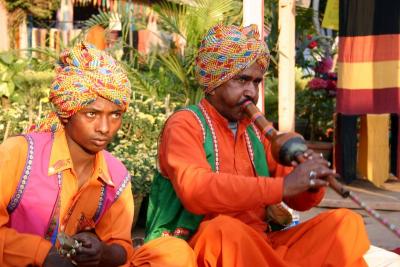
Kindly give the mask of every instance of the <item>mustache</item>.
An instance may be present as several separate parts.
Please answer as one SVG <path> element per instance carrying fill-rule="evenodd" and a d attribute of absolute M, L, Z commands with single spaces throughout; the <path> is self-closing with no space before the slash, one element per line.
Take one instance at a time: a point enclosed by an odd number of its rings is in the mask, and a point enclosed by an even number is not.
<path fill-rule="evenodd" d="M 253 101 L 255 100 L 250 98 L 245 98 L 245 99 L 241 101 L 236 105 L 241 106 L 245 103 L 245 102 L 250 101 L 254 104 L 257 104 Z"/>

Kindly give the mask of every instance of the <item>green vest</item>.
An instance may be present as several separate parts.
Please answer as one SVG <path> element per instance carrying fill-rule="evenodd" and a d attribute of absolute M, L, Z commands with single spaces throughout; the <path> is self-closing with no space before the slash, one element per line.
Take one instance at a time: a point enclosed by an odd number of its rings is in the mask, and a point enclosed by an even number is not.
<path fill-rule="evenodd" d="M 187 240 L 195 233 L 204 216 L 191 213 L 185 209 L 176 194 L 170 180 L 164 177 L 157 171 L 154 178 L 149 198 L 149 203 L 146 222 L 145 239 L 146 242 L 164 235 L 172 235 Z M 268 177 L 269 173 L 263 144 L 261 142 L 257 136 L 252 126 L 249 126 L 246 130 L 249 137 L 253 152 L 253 164 L 258 176 Z M 215 170 L 215 154 L 212 135 L 210 128 L 199 106 L 189 106 L 186 110 L 195 114 L 200 121 L 205 132 L 204 149 L 206 153 L 207 160 L 214 172 Z"/>

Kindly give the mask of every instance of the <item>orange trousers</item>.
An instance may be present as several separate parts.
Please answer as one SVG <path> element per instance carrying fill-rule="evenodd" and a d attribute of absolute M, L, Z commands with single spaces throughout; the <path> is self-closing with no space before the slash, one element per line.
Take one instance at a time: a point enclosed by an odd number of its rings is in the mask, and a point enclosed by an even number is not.
<path fill-rule="evenodd" d="M 283 231 L 278 231 L 266 234 L 258 232 L 249 226 L 234 218 L 221 215 L 209 221 L 202 222 L 196 235 L 191 239 L 190 243 L 197 257 L 198 266 L 217 267 L 263 267 L 267 266 L 278 267 L 318 267 L 325 266 L 350 267 L 367 266 L 363 258 L 370 245 L 362 218 L 357 214 L 345 209 L 339 209 L 323 213 L 301 224 Z"/>
<path fill-rule="evenodd" d="M 194 253 L 186 241 L 177 238 L 171 237 L 162 237 L 150 241 L 139 248 L 135 250 L 134 254 L 131 257 L 130 266 L 133 267 L 195 267 L 197 266 Z"/>

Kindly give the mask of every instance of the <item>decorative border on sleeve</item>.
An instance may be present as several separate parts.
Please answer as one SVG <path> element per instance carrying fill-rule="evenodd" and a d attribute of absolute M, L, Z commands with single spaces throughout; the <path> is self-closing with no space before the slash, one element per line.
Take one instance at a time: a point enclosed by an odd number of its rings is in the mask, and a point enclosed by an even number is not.
<path fill-rule="evenodd" d="M 131 175 L 130 177 L 129 172 L 125 177 L 121 184 L 120 185 L 114 197 L 114 202 L 118 199 L 121 194 L 131 180 Z"/>
<path fill-rule="evenodd" d="M 103 184 L 101 190 L 98 205 L 97 209 L 94 216 L 93 217 L 93 221 L 96 222 L 99 218 L 104 207 L 105 206 L 106 196 L 107 189 L 105 184 Z"/>
<path fill-rule="evenodd" d="M 27 135 L 24 135 L 24 136 L 28 142 L 28 151 L 24 169 L 18 185 L 16 190 L 7 207 L 7 210 L 10 215 L 15 209 L 16 209 L 20 202 L 22 198 L 25 188 L 26 188 L 31 171 L 34 157 L 34 142 L 31 136 Z"/>

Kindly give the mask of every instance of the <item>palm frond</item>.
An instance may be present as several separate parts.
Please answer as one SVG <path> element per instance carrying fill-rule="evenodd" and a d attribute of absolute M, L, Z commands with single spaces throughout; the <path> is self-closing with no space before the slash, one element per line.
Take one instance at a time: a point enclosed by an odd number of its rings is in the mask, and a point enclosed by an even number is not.
<path fill-rule="evenodd" d="M 187 20 L 187 6 L 183 4 L 176 4 L 166 1 L 154 5 L 154 10 L 159 14 L 160 18 L 161 25 L 168 31 L 172 33 L 176 33 L 180 35 L 186 39 L 186 25 L 185 21 Z"/>
<path fill-rule="evenodd" d="M 235 11 L 234 6 L 233 0 L 221 0 L 217 1 L 213 0 L 197 0 L 199 4 L 197 9 L 196 10 L 197 15 L 201 17 L 208 17 L 211 24 L 215 24 L 216 21 L 222 20 L 225 16 L 229 16 L 230 14 L 231 13 Z M 208 28 L 207 25 L 206 28 Z"/>
<path fill-rule="evenodd" d="M 109 12 L 105 12 L 100 9 L 97 11 L 100 13 L 91 16 L 89 19 L 84 22 L 85 29 L 86 28 L 90 28 L 99 25 L 105 28 L 107 28 L 109 25 L 111 20 L 115 19 L 119 16 L 114 13 Z"/>
<path fill-rule="evenodd" d="M 146 96 L 153 97 L 158 97 L 157 94 L 157 88 L 153 85 L 156 84 L 154 81 L 150 81 L 143 75 L 137 70 L 133 68 L 129 68 L 128 73 L 129 77 L 132 84 L 131 85 L 134 91 Z"/>
<path fill-rule="evenodd" d="M 187 16 L 186 17 L 188 28 L 188 39 L 191 43 L 195 43 L 197 46 L 201 39 L 209 28 L 215 25 L 219 22 L 225 22 L 229 17 L 231 23 L 240 21 L 237 15 L 240 14 L 240 7 L 235 0 L 195 0 L 196 5 L 190 8 Z"/>
<path fill-rule="evenodd" d="M 59 56 L 57 52 L 53 49 L 48 47 L 35 47 L 37 48 L 32 48 L 28 49 L 29 51 L 39 53 L 37 54 L 42 54 L 44 57 L 53 59 L 54 61 L 58 60 Z"/>
<path fill-rule="evenodd" d="M 159 57 L 162 63 L 184 84 L 187 84 L 187 78 L 185 68 L 184 70 L 183 66 L 175 54 L 169 53 L 171 54 L 165 55 L 159 55 Z"/>

